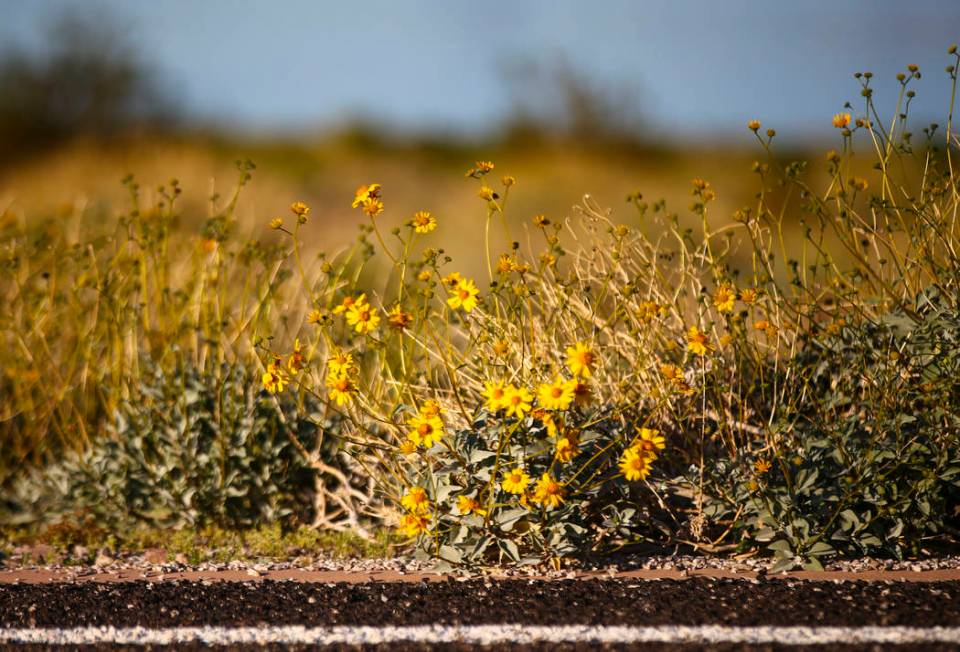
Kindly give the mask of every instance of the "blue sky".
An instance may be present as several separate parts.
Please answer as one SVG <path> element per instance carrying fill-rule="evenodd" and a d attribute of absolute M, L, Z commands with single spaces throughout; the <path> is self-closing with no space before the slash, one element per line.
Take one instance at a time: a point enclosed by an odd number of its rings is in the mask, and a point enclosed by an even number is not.
<path fill-rule="evenodd" d="M 602 86 L 636 96 L 654 134 L 692 138 L 738 133 L 747 119 L 757 117 L 790 138 L 821 128 L 846 100 L 860 100 L 852 72 L 869 69 L 876 74 L 881 104 L 895 92 L 894 74 L 908 63 L 917 63 L 925 74 L 917 86 L 920 117 L 944 116 L 948 100 L 946 47 L 960 39 L 960 0 L 752 2 L 745 0 L 604 1 L 540 0 L 487 0 L 483 2 L 372 0 L 358 2 L 207 0 L 1 0 L 0 45 L 44 48 L 44 24 L 65 11 L 118 16 L 144 59 L 152 63 L 188 114 L 223 124 L 268 131 L 325 126 L 357 116 L 369 116 L 400 128 L 447 129 L 469 133 L 493 126 L 511 110 L 511 95 L 501 72 L 510 62 L 535 61 L 544 65 L 562 58 Z"/>

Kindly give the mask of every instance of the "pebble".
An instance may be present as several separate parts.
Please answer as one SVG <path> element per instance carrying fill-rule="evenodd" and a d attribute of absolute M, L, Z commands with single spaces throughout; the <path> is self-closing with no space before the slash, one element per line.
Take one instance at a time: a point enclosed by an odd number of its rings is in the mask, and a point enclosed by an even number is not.
<path fill-rule="evenodd" d="M 108 570 L 145 574 L 159 579 L 170 573 L 193 571 L 217 571 L 230 570 L 243 572 L 252 577 L 262 577 L 271 571 L 298 569 L 302 570 L 367 573 L 390 571 L 402 575 L 433 570 L 433 562 L 405 557 L 358 559 L 301 555 L 289 560 L 275 559 L 232 560 L 228 562 L 206 562 L 191 565 L 185 554 L 179 553 L 171 563 L 157 549 L 138 552 L 117 552 L 100 549 L 91 565 L 87 549 L 73 551 L 83 554 L 67 560 L 67 565 L 57 562 L 38 565 L 32 555 L 14 555 L 0 558 L 0 570 L 63 569 L 73 578 L 89 576 Z M 678 570 L 683 571 L 709 569 L 766 572 L 776 563 L 776 559 L 764 557 L 716 557 L 688 555 L 615 555 L 604 559 L 585 561 L 567 560 L 559 571 L 545 565 L 519 568 L 491 567 L 463 571 L 466 578 L 492 573 L 504 577 L 526 577 L 546 575 L 559 578 L 570 577 L 577 571 L 593 571 L 608 574 L 633 570 Z M 920 572 L 924 571 L 960 569 L 960 554 L 916 560 L 900 560 L 868 558 L 824 560 L 824 570 L 854 572 L 877 570 Z"/>

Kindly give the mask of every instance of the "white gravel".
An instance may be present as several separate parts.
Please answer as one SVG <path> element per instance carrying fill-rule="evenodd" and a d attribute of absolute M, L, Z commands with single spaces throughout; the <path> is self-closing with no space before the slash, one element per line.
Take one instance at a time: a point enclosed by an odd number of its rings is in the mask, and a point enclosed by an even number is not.
<path fill-rule="evenodd" d="M 265 644 L 362 645 L 407 642 L 438 644 L 457 642 L 482 645 L 561 643 L 586 643 L 629 644 L 650 643 L 811 645 L 848 644 L 887 644 L 960 643 L 960 627 L 782 627 L 768 626 L 738 627 L 709 625 L 699 626 L 538 626 L 515 624 L 492 625 L 464 626 L 437 625 L 402 627 L 345 626 L 327 627 L 285 626 L 281 627 L 181 627 L 157 629 L 140 628 L 89 627 L 66 629 L 0 629 L 0 643 L 63 645 L 88 645 L 109 643 L 128 645 L 172 645 L 180 643 L 201 643 L 211 645 L 246 644 Z"/>
<path fill-rule="evenodd" d="M 433 570 L 434 562 L 404 557 L 369 559 L 335 558 L 320 556 L 306 556 L 282 560 L 271 559 L 239 560 L 190 564 L 183 556 L 179 560 L 158 562 L 149 560 L 143 553 L 126 553 L 111 557 L 103 555 L 100 564 L 35 563 L 30 555 L 22 552 L 4 559 L 0 554 L 0 570 L 57 570 L 75 578 L 106 572 L 140 571 L 152 575 L 193 571 L 252 570 L 261 575 L 267 571 L 297 569 L 312 571 L 374 572 L 395 571 L 405 574 Z M 716 569 L 739 572 L 748 571 L 766 572 L 777 562 L 773 558 L 714 557 L 690 555 L 624 555 L 593 562 L 570 562 L 561 572 L 542 565 L 477 569 L 456 569 L 455 573 L 477 576 L 490 572 L 509 577 L 543 576 L 564 577 L 572 571 L 589 570 L 611 572 L 642 569 L 683 570 Z M 829 560 L 824 563 L 824 570 L 855 572 L 880 570 L 917 572 L 922 571 L 960 569 L 960 556 L 951 555 L 915 560 L 895 560 L 870 558 Z"/>

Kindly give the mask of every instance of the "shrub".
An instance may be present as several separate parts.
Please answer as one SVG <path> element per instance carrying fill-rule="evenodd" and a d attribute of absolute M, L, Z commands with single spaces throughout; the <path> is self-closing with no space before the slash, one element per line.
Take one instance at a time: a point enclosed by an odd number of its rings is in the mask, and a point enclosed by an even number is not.
<path fill-rule="evenodd" d="M 294 383 L 341 410 L 357 452 L 376 465 L 383 490 L 399 506 L 398 525 L 424 552 L 455 563 L 540 560 L 649 543 L 713 550 L 766 548 L 789 566 L 836 554 L 919 554 L 931 539 L 952 536 L 951 513 L 958 487 L 958 419 L 953 344 L 960 287 L 956 221 L 958 194 L 949 132 L 947 155 L 939 149 L 932 126 L 923 145 L 914 145 L 905 123 L 917 70 L 912 66 L 901 78 L 901 95 L 890 128 L 879 127 L 869 75 L 858 75 L 865 102 L 861 118 L 842 112 L 831 121 L 842 137 L 842 151 L 828 153 L 826 190 L 810 187 L 806 162 L 781 162 L 773 152 L 774 131 L 749 123 L 769 159 L 753 166 L 760 182 L 757 205 L 737 212 L 733 224 L 716 229 L 709 212 L 717 191 L 705 180 L 694 179 L 692 213 L 700 229 L 685 228 L 661 201 L 649 206 L 638 193 L 627 198 L 640 211 L 640 227 L 615 222 L 588 200 L 576 219 L 554 222 L 537 215 L 531 226 L 544 248 L 491 253 L 489 232 L 502 218 L 515 179 L 492 182 L 493 163 L 481 162 L 467 172 L 485 209 L 486 288 L 462 274 L 439 249 L 418 247 L 437 219 L 423 210 L 383 236 L 386 193 L 377 183 L 359 187 L 353 203 L 365 220 L 357 257 L 367 265 L 373 237 L 393 273 L 375 294 L 370 277 L 346 274 L 329 265 L 300 273 L 311 301 L 310 329 L 299 334 L 311 349 Z M 288 380 L 279 352 L 265 358 L 264 386 L 279 394 Z M 875 173 L 860 177 L 853 147 L 861 142 L 876 154 Z M 307 207 L 294 205 L 295 227 L 272 224 L 290 237 L 294 254 Z M 791 218 L 802 228 L 801 238 L 791 236 Z"/>
<path fill-rule="evenodd" d="M 326 500 L 332 495 L 349 505 L 356 501 L 351 491 L 363 496 L 364 479 L 353 479 L 354 469 L 334 437 L 321 437 L 320 426 L 333 435 L 337 432 L 337 418 L 325 420 L 315 400 L 307 400 L 300 406 L 301 414 L 290 399 L 279 403 L 265 400 L 257 383 L 243 367 L 224 365 L 214 372 L 202 372 L 194 367 L 177 368 L 170 374 L 144 360 L 141 385 L 134 396 L 120 402 L 106 435 L 82 454 L 38 470 L 17 485 L 10 511 L 18 521 L 36 520 L 55 521 L 70 516 L 93 517 L 100 526 L 116 531 L 134 526 L 173 527 L 214 525 L 240 529 L 270 523 L 324 523 L 327 517 Z"/>
<path fill-rule="evenodd" d="M 960 418 L 954 400 L 960 393 L 957 374 L 960 357 L 954 352 L 960 335 L 960 309 L 934 287 L 916 297 L 916 322 L 897 309 L 877 320 L 858 320 L 804 339 L 792 363 L 802 376 L 792 393 L 808 393 L 786 402 L 797 409 L 781 410 L 771 428 L 781 437 L 769 468 L 759 474 L 747 464 L 716 464 L 708 466 L 710 494 L 717 498 L 709 511 L 716 521 L 721 514 L 728 519 L 737 511 L 733 526 L 748 543 L 768 544 L 785 567 L 802 562 L 818 568 L 817 558 L 836 554 L 918 556 L 924 541 L 954 530 L 955 507 L 960 501 Z"/>

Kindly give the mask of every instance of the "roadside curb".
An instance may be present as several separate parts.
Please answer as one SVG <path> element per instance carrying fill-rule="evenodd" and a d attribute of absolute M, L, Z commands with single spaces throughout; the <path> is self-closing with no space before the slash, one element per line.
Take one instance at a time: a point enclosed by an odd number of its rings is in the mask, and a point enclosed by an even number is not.
<path fill-rule="evenodd" d="M 960 569 L 913 571 L 883 570 L 853 571 L 794 571 L 773 574 L 753 571 L 733 571 L 713 568 L 684 570 L 668 569 L 651 569 L 616 571 L 574 571 L 535 575 L 514 575 L 498 572 L 471 574 L 435 573 L 422 571 L 406 572 L 391 570 L 362 572 L 352 571 L 319 571 L 296 569 L 259 571 L 249 570 L 189 571 L 162 572 L 132 568 L 82 574 L 66 569 L 44 569 L 0 570 L 0 585 L 91 582 L 104 583 L 141 581 L 159 582 L 180 580 L 187 581 L 242 582 L 269 580 L 317 583 L 403 582 L 407 583 L 482 580 L 552 581 L 570 579 L 611 579 L 657 581 L 700 578 L 741 580 L 746 581 L 775 580 L 898 582 L 935 582 L 960 581 Z"/>

